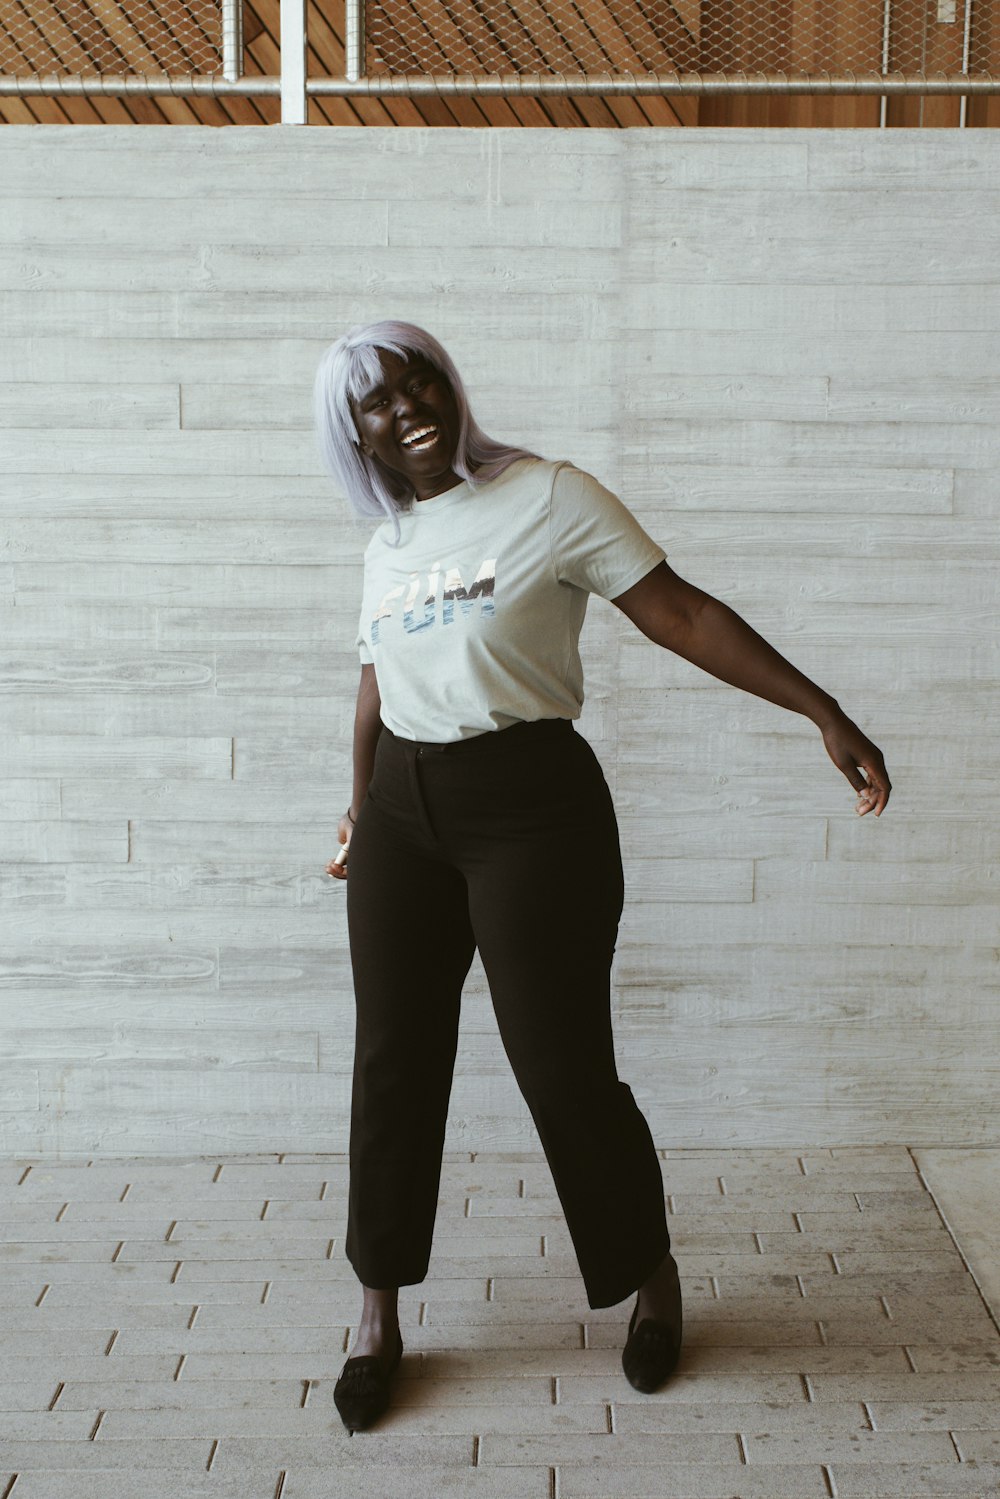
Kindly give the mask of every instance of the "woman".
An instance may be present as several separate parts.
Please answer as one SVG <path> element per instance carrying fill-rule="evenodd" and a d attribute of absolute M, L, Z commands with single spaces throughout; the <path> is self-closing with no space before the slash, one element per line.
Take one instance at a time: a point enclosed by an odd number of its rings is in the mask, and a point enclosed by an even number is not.
<path fill-rule="evenodd" d="M 352 329 L 329 348 L 316 374 L 315 413 L 321 452 L 358 514 L 385 517 L 367 547 L 358 647 L 362 664 L 355 723 L 353 797 L 337 831 L 343 848 L 326 872 L 345 879 L 356 1018 L 346 1253 L 363 1287 L 364 1305 L 353 1349 L 334 1392 L 345 1426 L 361 1430 L 385 1409 L 402 1349 L 397 1316 L 397 1287 L 424 1280 L 429 1258 L 463 983 L 478 946 L 504 1046 L 546 1152 L 591 1307 L 611 1306 L 637 1293 L 621 1362 L 633 1387 L 651 1392 L 674 1370 L 681 1345 L 682 1301 L 666 1223 L 660 1163 L 645 1119 L 616 1070 L 610 1016 L 610 968 L 624 899 L 615 810 L 599 762 L 574 725 L 584 699 L 578 640 L 590 592 L 609 598 L 646 636 L 721 679 L 813 719 L 832 759 L 858 793 L 858 813 L 881 815 L 891 792 L 881 753 L 828 695 L 794 668 L 728 607 L 680 578 L 623 503 L 585 472 L 491 440 L 474 422 L 456 366 L 434 337 L 410 323 L 384 322 Z"/>

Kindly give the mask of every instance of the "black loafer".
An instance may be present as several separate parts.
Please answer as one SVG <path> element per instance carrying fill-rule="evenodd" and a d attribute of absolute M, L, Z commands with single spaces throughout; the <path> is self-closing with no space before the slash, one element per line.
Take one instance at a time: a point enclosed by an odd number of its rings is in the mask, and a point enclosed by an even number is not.
<path fill-rule="evenodd" d="M 646 1318 L 635 1327 L 638 1310 L 638 1298 L 629 1324 L 627 1341 L 622 1354 L 622 1366 L 629 1383 L 642 1393 L 653 1393 L 674 1372 L 679 1360 L 682 1337 L 682 1315 L 680 1297 L 678 1292 L 676 1318 L 669 1321 Z"/>
<path fill-rule="evenodd" d="M 347 1359 L 334 1390 L 334 1401 L 345 1427 L 351 1432 L 366 1429 L 388 1408 L 390 1381 L 400 1362 L 403 1350 L 401 1335 L 399 1339 L 398 1348 L 389 1370 L 384 1370 L 382 1362 L 376 1355 L 361 1355 Z"/>

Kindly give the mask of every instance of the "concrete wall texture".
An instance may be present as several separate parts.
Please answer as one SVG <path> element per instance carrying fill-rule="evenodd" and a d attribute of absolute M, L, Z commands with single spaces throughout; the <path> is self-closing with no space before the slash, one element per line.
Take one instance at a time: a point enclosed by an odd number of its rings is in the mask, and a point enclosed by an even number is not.
<path fill-rule="evenodd" d="M 585 132 L 36 127 L 0 131 L 0 371 L 3 663 L 0 1149 L 107 1154 L 346 1149 L 354 1018 L 342 885 L 323 874 L 348 799 L 362 552 L 368 536 L 321 470 L 311 426 L 310 385 L 321 350 L 350 323 L 390 315 L 425 323 L 455 355 L 485 429 L 589 469 L 623 497 L 683 575 L 726 600 L 841 702 L 883 749 L 896 789 L 886 817 L 862 820 L 810 722 L 721 684 L 647 641 L 610 603 L 592 598 L 582 644 L 589 696 L 579 729 L 595 744 L 617 804 L 628 887 L 613 988 L 619 1062 L 661 1145 L 996 1141 L 998 908 L 997 471 L 1000 409 L 999 136 L 988 132 L 726 129 Z M 478 958 L 467 988 L 448 1142 L 451 1149 L 515 1149 L 538 1144 L 502 1050 Z"/>

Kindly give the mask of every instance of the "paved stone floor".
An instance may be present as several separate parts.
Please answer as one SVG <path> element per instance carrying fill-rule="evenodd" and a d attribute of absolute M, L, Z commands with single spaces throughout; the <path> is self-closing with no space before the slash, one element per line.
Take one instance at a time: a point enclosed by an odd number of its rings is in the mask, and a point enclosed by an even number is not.
<path fill-rule="evenodd" d="M 686 1340 L 680 1369 L 659 1394 L 643 1397 L 626 1383 L 619 1360 L 631 1304 L 590 1312 L 543 1157 L 484 1154 L 446 1158 L 430 1276 L 400 1294 L 404 1352 L 390 1412 L 375 1429 L 348 1436 L 331 1400 L 361 1301 L 343 1252 L 347 1167 L 343 1157 L 285 1156 L 79 1162 L 1 1161 L 4 1350 L 0 1374 L 0 1496 L 4 1499 L 340 1499 L 515 1499 L 833 1499 L 1000 1495 L 1000 1336 L 974 1279 L 907 1148 L 883 1148 L 662 1152 L 671 1228 L 685 1296 Z"/>

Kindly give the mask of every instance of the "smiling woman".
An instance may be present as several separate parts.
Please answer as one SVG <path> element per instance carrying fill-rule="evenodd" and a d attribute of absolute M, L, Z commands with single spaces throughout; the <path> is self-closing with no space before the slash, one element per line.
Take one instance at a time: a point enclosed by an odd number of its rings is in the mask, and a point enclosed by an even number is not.
<path fill-rule="evenodd" d="M 355 721 L 353 804 L 337 830 L 344 847 L 326 872 L 347 882 L 347 919 L 356 1007 L 346 1254 L 364 1288 L 363 1316 L 333 1397 L 346 1425 L 360 1430 L 387 1407 L 390 1378 L 401 1358 L 397 1290 L 427 1276 L 464 980 L 479 948 L 504 1046 L 549 1163 L 591 1307 L 608 1307 L 636 1293 L 621 1364 L 633 1387 L 650 1393 L 674 1371 L 681 1351 L 682 1311 L 678 1269 L 670 1248 L 660 1164 L 647 1122 L 617 1071 L 611 1024 L 610 973 L 624 897 L 623 868 L 613 801 L 597 755 L 574 727 L 585 699 L 578 640 L 591 593 L 612 601 L 648 639 L 735 685 L 813 719 L 831 757 L 862 797 L 859 812 L 882 812 L 890 790 L 881 754 L 831 697 L 790 664 L 727 606 L 676 575 L 659 545 L 618 497 L 580 468 L 496 443 L 476 427 L 452 360 L 430 335 L 408 324 L 386 323 L 349 333 L 327 353 L 317 379 L 316 414 L 324 448 L 358 513 L 387 516 L 367 545 L 357 644 L 362 665 Z"/>

